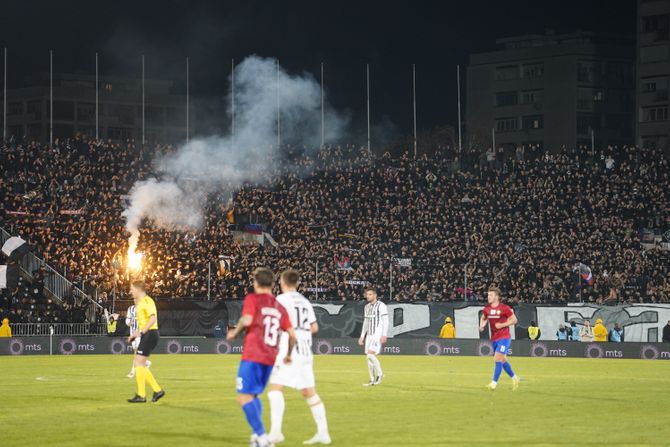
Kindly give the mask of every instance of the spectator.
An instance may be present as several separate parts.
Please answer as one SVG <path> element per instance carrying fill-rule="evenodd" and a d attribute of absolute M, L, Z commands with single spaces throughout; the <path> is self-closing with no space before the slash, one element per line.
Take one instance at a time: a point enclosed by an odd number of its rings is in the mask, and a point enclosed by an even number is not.
<path fill-rule="evenodd" d="M 116 334 L 117 328 L 117 319 L 118 315 L 114 314 L 112 314 L 111 316 L 110 314 L 107 324 L 107 331 L 108 335 L 112 336 Z"/>
<path fill-rule="evenodd" d="M 664 325 L 662 336 L 662 341 L 665 342 L 670 343 L 670 320 L 669 320 L 666 325 L 665 327 Z"/>
<path fill-rule="evenodd" d="M 619 343 L 624 341 L 624 337 L 623 330 L 619 324 L 615 322 L 614 328 L 610 330 L 608 338 L 608 341 L 613 342 Z"/>
<path fill-rule="evenodd" d="M 9 324 L 9 320 L 8 318 L 4 318 L 1 325 L 0 326 L 0 338 L 3 338 L 12 337 L 12 333 L 11 328 Z"/>
<path fill-rule="evenodd" d="M 591 327 L 590 320 L 586 319 L 588 320 L 584 320 L 584 325 L 580 328 L 579 335 L 582 342 L 592 342 L 594 341 L 594 337 L 593 328 Z"/>
<path fill-rule="evenodd" d="M 446 317 L 445 322 L 443 326 L 440 331 L 439 338 L 446 339 L 452 339 L 456 338 L 456 333 L 455 326 L 453 325 L 451 317 Z"/>
<path fill-rule="evenodd" d="M 530 340 L 539 340 L 541 336 L 541 331 L 537 325 L 535 321 L 531 321 L 529 326 L 528 329 L 528 336 Z"/>
<path fill-rule="evenodd" d="M 568 333 L 566 329 L 564 324 L 560 324 L 559 327 L 558 331 L 556 333 L 557 340 L 562 341 L 567 341 L 568 339 Z"/>
<path fill-rule="evenodd" d="M 603 320 L 599 318 L 596 320 L 596 324 L 593 329 L 594 340 L 597 342 L 607 342 L 608 333 L 607 329 L 603 323 Z"/>
<path fill-rule="evenodd" d="M 577 326 L 575 321 L 574 320 L 570 322 L 571 330 L 571 336 L 570 340 L 573 341 L 580 341 L 580 330 Z"/>

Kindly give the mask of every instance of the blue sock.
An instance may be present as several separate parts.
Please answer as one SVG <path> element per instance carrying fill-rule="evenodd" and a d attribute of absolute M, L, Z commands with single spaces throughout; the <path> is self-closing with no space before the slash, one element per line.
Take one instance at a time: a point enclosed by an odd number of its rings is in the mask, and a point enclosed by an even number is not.
<path fill-rule="evenodd" d="M 260 399 L 256 396 L 252 402 L 254 402 L 254 403 L 257 407 L 258 414 L 262 416 L 262 403 Z"/>
<path fill-rule="evenodd" d="M 254 434 L 259 435 L 259 436 L 265 434 L 265 431 L 261 416 L 260 406 L 254 401 L 258 399 L 255 399 L 242 406 L 242 408 L 246 416 L 248 422 Z"/>
<path fill-rule="evenodd" d="M 515 375 L 509 362 L 505 362 L 502 366 L 504 370 L 511 378 Z"/>
<path fill-rule="evenodd" d="M 502 362 L 495 362 L 495 365 L 493 377 L 493 382 L 495 382 L 497 383 L 502 372 L 503 365 Z"/>

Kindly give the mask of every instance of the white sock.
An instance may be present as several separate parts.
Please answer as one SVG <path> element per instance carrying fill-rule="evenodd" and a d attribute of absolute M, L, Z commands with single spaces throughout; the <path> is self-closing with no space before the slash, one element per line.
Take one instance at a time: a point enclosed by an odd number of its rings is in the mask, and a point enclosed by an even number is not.
<path fill-rule="evenodd" d="M 381 366 L 380 362 L 376 355 L 367 354 L 369 359 L 373 365 L 373 369 L 375 374 L 375 378 L 381 376 L 383 372 Z"/>
<path fill-rule="evenodd" d="M 271 428 L 270 433 L 273 435 L 278 435 L 282 433 L 283 416 L 285 409 L 285 402 L 283 394 L 281 391 L 270 391 L 266 394 L 270 403 L 271 421 Z"/>
<path fill-rule="evenodd" d="M 129 373 L 134 374 L 135 372 L 135 367 L 134 364 L 131 368 L 131 372 Z"/>
<path fill-rule="evenodd" d="M 369 354 L 367 356 L 368 369 L 371 381 L 374 381 L 376 378 L 375 370 L 375 366 L 371 359 L 373 356 Z"/>
<path fill-rule="evenodd" d="M 317 433 L 323 436 L 328 435 L 328 426 L 327 422 L 325 405 L 322 402 L 319 396 L 315 394 L 315 395 L 311 397 L 306 399 L 307 404 L 309 405 L 315 422 L 317 426 Z"/>

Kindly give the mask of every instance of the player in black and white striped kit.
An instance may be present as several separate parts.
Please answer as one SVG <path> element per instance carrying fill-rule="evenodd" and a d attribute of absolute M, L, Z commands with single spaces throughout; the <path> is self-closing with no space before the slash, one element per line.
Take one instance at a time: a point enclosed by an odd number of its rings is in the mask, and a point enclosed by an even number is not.
<path fill-rule="evenodd" d="M 384 376 L 380 361 L 377 356 L 381 351 L 382 345 L 386 344 L 389 326 L 387 306 L 382 302 L 378 300 L 376 290 L 368 287 L 365 292 L 365 297 L 368 303 L 365 307 L 364 312 L 364 318 L 362 330 L 358 345 L 365 346 L 370 380 L 365 386 L 374 386 L 380 384 Z"/>
<path fill-rule="evenodd" d="M 127 310 L 125 322 L 129 329 L 131 335 L 135 333 L 139 330 L 139 326 L 137 318 L 135 305 L 131 305 Z M 139 344 L 141 340 L 141 337 L 137 337 L 132 341 L 131 345 L 133 349 L 134 354 L 136 355 Z M 133 378 L 135 375 L 135 368 L 134 357 L 133 360 L 133 364 L 131 370 L 127 376 L 129 378 Z M 147 360 L 146 362 L 146 366 L 148 369 L 151 365 L 151 361 Z"/>

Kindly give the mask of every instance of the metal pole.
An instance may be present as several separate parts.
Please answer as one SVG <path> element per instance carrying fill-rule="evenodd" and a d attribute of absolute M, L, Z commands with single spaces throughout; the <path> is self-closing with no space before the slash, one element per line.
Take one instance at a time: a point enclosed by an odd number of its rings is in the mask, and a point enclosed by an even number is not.
<path fill-rule="evenodd" d="M 279 72 L 280 68 L 279 65 L 279 61 L 277 58 L 276 63 L 276 96 L 277 118 L 277 146 L 280 147 L 281 143 L 281 125 L 280 106 L 279 83 Z"/>
<path fill-rule="evenodd" d="M 417 130 L 416 107 L 416 80 L 415 63 L 412 66 L 412 77 L 413 99 L 413 118 L 414 140 L 414 159 L 418 158 L 417 157 Z"/>
<path fill-rule="evenodd" d="M 492 148 L 495 154 L 496 150 L 495 131 L 495 127 L 493 127 L 492 130 Z"/>
<path fill-rule="evenodd" d="M 53 52 L 51 49 L 49 53 L 50 55 L 50 123 L 49 138 L 50 146 L 53 146 Z"/>
<path fill-rule="evenodd" d="M 318 292 L 319 294 L 318 287 L 318 262 L 315 262 L 315 286 L 316 300 L 318 300 Z"/>
<path fill-rule="evenodd" d="M 366 87 L 367 97 L 367 144 L 368 152 L 372 151 L 371 150 L 370 126 L 370 89 L 369 68 L 369 64 L 366 64 L 366 83 L 367 89 Z"/>
<path fill-rule="evenodd" d="M 95 56 L 95 139 L 98 140 L 99 138 L 99 77 L 98 54 L 96 51 Z"/>
<path fill-rule="evenodd" d="M 145 145 L 145 56 L 143 55 L 141 56 L 142 68 L 141 90 L 142 100 L 141 112 L 142 114 L 142 144 Z"/>
<path fill-rule="evenodd" d="M 467 301 L 467 262 L 464 267 L 464 281 L 463 300 L 464 302 Z"/>
<path fill-rule="evenodd" d="M 189 79 L 189 59 L 187 55 L 186 60 L 186 143 L 188 144 L 189 141 L 190 125 L 189 121 L 190 117 L 189 112 L 190 114 L 190 106 L 189 102 L 190 102 Z"/>
<path fill-rule="evenodd" d="M 592 157 L 595 153 L 595 143 L 594 134 L 594 130 L 595 129 L 591 128 L 591 155 Z"/>
<path fill-rule="evenodd" d="M 211 261 L 208 261 L 208 276 L 207 293 L 207 297 L 208 301 L 211 300 Z"/>
<path fill-rule="evenodd" d="M 5 46 L 4 51 L 4 65 L 3 88 L 3 141 L 7 141 L 7 118 L 6 120 L 7 112 L 7 49 Z"/>
<path fill-rule="evenodd" d="M 457 65 L 457 84 L 458 118 L 458 145 L 459 155 L 462 151 L 462 138 L 461 131 L 462 133 L 461 110 L 461 98 L 460 75 L 460 65 Z"/>
<path fill-rule="evenodd" d="M 325 142 L 325 109 L 324 86 L 324 64 L 325 63 L 321 62 L 321 146 L 324 146 Z"/>
<path fill-rule="evenodd" d="M 235 88 L 234 79 L 235 63 L 233 58 L 231 61 L 231 139 L 234 144 L 235 128 Z"/>
<path fill-rule="evenodd" d="M 393 301 L 393 261 L 391 258 L 389 273 L 389 301 Z"/>

